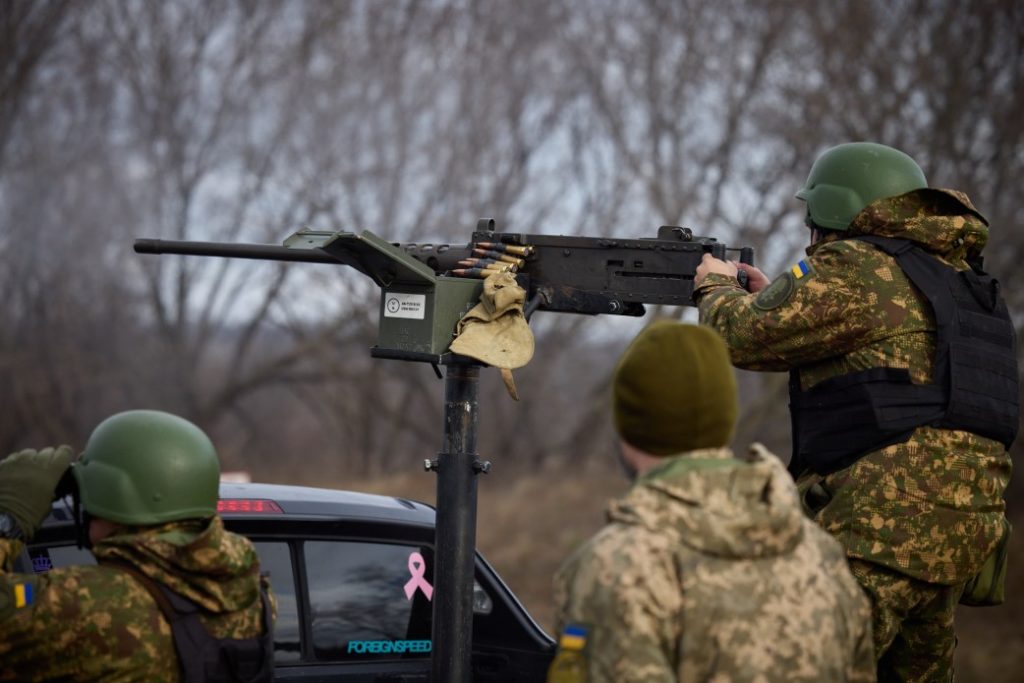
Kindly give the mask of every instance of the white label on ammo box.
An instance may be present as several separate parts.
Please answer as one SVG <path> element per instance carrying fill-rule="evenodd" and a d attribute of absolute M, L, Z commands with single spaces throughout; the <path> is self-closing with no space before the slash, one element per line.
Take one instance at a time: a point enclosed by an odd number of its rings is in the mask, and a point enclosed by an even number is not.
<path fill-rule="evenodd" d="M 384 316 L 395 318 L 424 319 L 425 315 L 425 307 L 426 295 L 420 294 L 386 293 L 384 303 Z"/>

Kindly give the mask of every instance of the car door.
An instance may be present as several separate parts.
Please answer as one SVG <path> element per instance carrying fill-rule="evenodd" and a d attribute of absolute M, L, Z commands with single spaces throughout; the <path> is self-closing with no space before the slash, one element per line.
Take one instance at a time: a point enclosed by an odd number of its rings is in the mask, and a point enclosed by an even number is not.
<path fill-rule="evenodd" d="M 408 527 L 308 522 L 288 525 L 286 533 L 269 534 L 238 528 L 252 539 L 261 557 L 261 569 L 269 574 L 278 602 L 275 643 L 276 676 L 279 680 L 328 681 L 429 681 L 430 670 L 434 555 L 431 530 Z M 473 681 L 491 682 L 543 681 L 555 644 L 536 625 L 493 570 L 478 555 L 473 597 L 474 613 Z"/>
<path fill-rule="evenodd" d="M 340 681 L 349 683 L 429 681 L 431 668 L 434 551 L 432 526 L 368 522 L 344 520 L 274 520 L 225 516 L 225 527 L 251 538 L 260 557 L 261 571 L 268 576 L 278 604 L 274 638 L 275 678 L 284 681 Z M 555 644 L 533 621 L 490 566 L 478 554 L 474 590 L 473 680 L 488 683 L 543 681 Z M 43 529 L 16 570 L 41 572 L 66 565 L 95 563 L 91 553 L 74 545 L 74 530 L 69 524 Z"/>

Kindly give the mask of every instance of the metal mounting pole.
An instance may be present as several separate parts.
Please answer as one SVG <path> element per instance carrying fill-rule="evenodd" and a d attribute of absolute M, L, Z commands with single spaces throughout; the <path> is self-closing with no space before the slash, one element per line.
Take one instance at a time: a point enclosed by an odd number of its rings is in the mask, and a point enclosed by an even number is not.
<path fill-rule="evenodd" d="M 469 683 L 472 678 L 471 660 L 477 495 L 476 472 L 488 470 L 489 464 L 480 463 L 475 452 L 478 421 L 478 393 L 480 364 L 454 359 L 446 367 L 443 449 L 433 466 L 438 474 L 435 537 L 434 607 L 432 621 L 433 652 L 432 657 L 432 680 L 441 683 Z"/>

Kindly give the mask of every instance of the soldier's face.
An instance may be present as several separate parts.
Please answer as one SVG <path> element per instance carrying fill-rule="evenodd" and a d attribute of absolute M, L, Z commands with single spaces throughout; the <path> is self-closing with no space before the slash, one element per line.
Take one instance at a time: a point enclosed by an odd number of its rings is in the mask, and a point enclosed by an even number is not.
<path fill-rule="evenodd" d="M 113 523 L 103 519 L 93 517 L 89 521 L 89 539 L 91 544 L 95 545 L 99 542 L 112 534 L 118 526 Z"/>
<path fill-rule="evenodd" d="M 616 457 L 625 475 L 629 482 L 634 482 L 638 475 L 638 470 L 634 464 L 626 457 L 624 450 L 624 444 L 620 439 L 616 451 Z"/>
<path fill-rule="evenodd" d="M 820 240 L 823 232 L 814 224 L 809 213 L 805 216 L 804 223 L 809 230 L 810 236 L 810 240 L 809 244 L 812 246 Z"/>

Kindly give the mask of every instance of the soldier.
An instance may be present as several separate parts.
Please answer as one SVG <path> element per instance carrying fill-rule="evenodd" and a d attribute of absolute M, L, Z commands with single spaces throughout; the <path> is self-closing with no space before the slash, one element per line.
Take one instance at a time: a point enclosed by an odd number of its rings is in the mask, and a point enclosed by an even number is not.
<path fill-rule="evenodd" d="M 981 270 L 981 252 L 988 238 L 987 221 L 961 192 L 929 188 L 921 168 L 905 153 L 876 143 L 848 143 L 829 149 L 817 160 L 797 198 L 806 202 L 811 244 L 804 259 L 769 284 L 761 272 L 746 266 L 753 294 L 741 289 L 736 279 L 736 265 L 706 257 L 695 275 L 701 320 L 723 335 L 735 366 L 756 370 L 789 371 L 794 453 L 790 467 L 809 513 L 844 545 L 854 573 L 873 601 L 874 636 L 880 680 L 949 681 L 955 644 L 953 622 L 956 603 L 991 604 L 1001 601 L 1007 527 L 1002 497 L 1012 468 L 1007 451 L 1017 432 L 1018 397 L 1014 331 L 995 281 Z"/>
<path fill-rule="evenodd" d="M 768 682 L 874 681 L 869 604 L 849 572 L 841 546 L 802 514 L 795 488 L 779 459 L 757 444 L 746 457 L 738 458 L 727 448 L 737 419 L 736 384 L 724 344 L 710 328 L 660 320 L 643 331 L 631 344 L 617 366 L 613 381 L 613 407 L 624 466 L 637 478 L 625 497 L 609 504 L 607 525 L 566 561 L 555 579 L 561 643 L 549 680 L 575 680 L 564 674 L 575 651 L 589 683 L 644 681 L 759 681 Z"/>
<path fill-rule="evenodd" d="M 21 451 L 0 462 L 0 680 L 269 681 L 272 677 L 274 604 L 261 577 L 255 549 L 247 539 L 225 531 L 217 512 L 219 462 L 212 443 L 198 427 L 179 417 L 156 411 L 129 411 L 112 416 L 95 428 L 79 461 L 73 463 L 69 446 Z M 69 468 L 85 513 L 89 544 L 99 565 L 65 567 L 34 576 L 12 573 L 13 561 L 48 514 L 57 484 Z"/>

